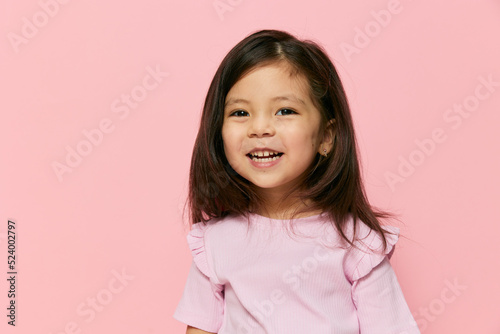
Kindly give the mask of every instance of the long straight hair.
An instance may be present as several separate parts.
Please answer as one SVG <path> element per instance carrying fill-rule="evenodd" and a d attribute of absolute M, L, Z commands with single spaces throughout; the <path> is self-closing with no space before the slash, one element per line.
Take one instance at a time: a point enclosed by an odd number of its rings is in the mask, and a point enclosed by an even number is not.
<path fill-rule="evenodd" d="M 355 245 L 346 235 L 344 228 L 350 218 L 353 222 L 353 231 L 355 237 L 358 218 L 382 237 L 384 252 L 388 244 L 384 233 L 390 233 L 382 229 L 379 218 L 390 218 L 391 214 L 374 208 L 369 204 L 361 178 L 354 128 L 348 101 L 337 71 L 322 47 L 310 40 L 300 40 L 286 32 L 277 30 L 262 30 L 249 35 L 231 49 L 219 66 L 211 83 L 205 100 L 199 129 L 195 143 L 190 168 L 189 189 L 187 201 L 190 211 L 190 224 L 203 223 L 233 214 L 247 217 L 251 209 L 260 208 L 263 201 L 251 183 L 235 172 L 228 162 L 225 155 L 222 134 L 225 99 L 232 86 L 248 72 L 258 67 L 286 61 L 291 67 L 294 75 L 303 75 L 308 81 L 312 100 L 320 112 L 321 116 L 320 135 L 324 134 L 329 121 L 334 119 L 335 133 L 334 145 L 330 154 L 325 158 L 318 153 L 310 167 L 306 170 L 299 185 L 285 196 L 298 193 L 301 200 L 308 200 L 312 203 L 306 211 L 320 211 L 327 214 L 342 238 L 350 244 Z M 295 210 L 292 217 L 305 211 Z"/>

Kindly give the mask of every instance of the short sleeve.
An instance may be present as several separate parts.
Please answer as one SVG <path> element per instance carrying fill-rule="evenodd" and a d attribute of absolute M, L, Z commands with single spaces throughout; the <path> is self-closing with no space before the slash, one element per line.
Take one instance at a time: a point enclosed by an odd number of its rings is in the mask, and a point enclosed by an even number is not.
<path fill-rule="evenodd" d="M 205 233 L 208 226 L 200 223 L 193 225 L 192 229 L 188 234 L 187 238 L 189 247 L 192 253 L 193 259 L 181 299 L 177 306 L 173 317 L 179 321 L 196 328 L 210 332 L 217 333 L 222 325 L 224 314 L 224 286 L 218 283 L 214 278 L 207 259 L 207 251 L 205 243 Z"/>
<path fill-rule="evenodd" d="M 388 258 L 384 258 L 381 263 L 371 270 L 369 274 L 359 279 L 352 286 L 352 296 L 354 304 L 357 310 L 360 332 L 362 334 L 420 334 L 419 329 L 406 302 L 395 273 L 390 263 Z"/>
<path fill-rule="evenodd" d="M 347 278 L 351 283 L 352 299 L 357 311 L 358 318 L 361 334 L 421 334 L 407 304 L 395 273 L 389 261 L 392 256 L 399 237 L 399 228 L 388 226 L 381 227 L 391 233 L 386 233 L 387 247 L 383 252 L 383 242 L 381 236 L 361 222 L 359 226 L 359 237 L 354 243 L 357 247 L 351 247 L 346 253 L 344 260 L 344 270 Z"/>

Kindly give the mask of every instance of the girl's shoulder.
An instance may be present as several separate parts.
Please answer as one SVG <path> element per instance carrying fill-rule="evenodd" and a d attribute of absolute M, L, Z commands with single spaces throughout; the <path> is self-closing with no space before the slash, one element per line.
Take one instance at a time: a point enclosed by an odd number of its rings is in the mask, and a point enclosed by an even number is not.
<path fill-rule="evenodd" d="M 190 249 L 193 259 L 199 270 L 208 277 L 214 277 L 211 267 L 209 263 L 210 244 L 209 239 L 216 239 L 212 241 L 218 242 L 218 238 L 225 235 L 227 236 L 231 234 L 228 230 L 237 225 L 239 225 L 234 223 L 241 223 L 241 218 L 233 215 L 220 218 L 214 218 L 204 223 L 200 222 L 193 224 L 186 237 L 189 249 Z"/>
<path fill-rule="evenodd" d="M 399 239 L 400 229 L 397 227 L 386 225 L 381 226 L 384 231 L 386 231 L 385 236 L 387 246 L 385 250 L 382 236 L 376 231 L 372 229 L 359 219 L 356 224 L 356 231 L 353 246 L 349 246 L 345 254 L 343 266 L 347 277 L 351 282 L 355 281 L 367 275 L 386 258 L 390 259 L 395 251 L 395 246 Z M 352 219 L 347 226 L 346 236 L 353 241 L 354 229 L 354 225 Z"/>

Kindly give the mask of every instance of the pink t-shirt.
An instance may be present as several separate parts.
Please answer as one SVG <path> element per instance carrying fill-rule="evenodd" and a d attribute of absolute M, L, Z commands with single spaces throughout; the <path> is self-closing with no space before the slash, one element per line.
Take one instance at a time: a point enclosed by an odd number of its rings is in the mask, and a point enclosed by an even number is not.
<path fill-rule="evenodd" d="M 389 261 L 399 236 L 399 228 L 383 225 L 384 229 L 397 235 L 387 234 L 388 247 L 386 252 L 373 252 L 367 249 L 382 250 L 382 239 L 359 220 L 356 231 L 358 239 L 355 243 L 361 250 L 351 247 L 341 240 L 335 228 L 325 214 L 295 219 L 293 223 L 297 237 L 291 232 L 287 234 L 284 226 L 290 226 L 290 221 L 273 219 L 250 213 L 251 224 L 248 229 L 245 217 L 232 215 L 219 219 L 213 219 L 206 224 L 194 224 L 187 237 L 193 259 L 182 297 L 173 316 L 179 321 L 202 330 L 223 334 L 258 334 L 262 333 L 313 334 L 412 334 L 420 332 L 408 307 L 394 271 Z M 352 218 L 344 231 L 352 241 Z"/>

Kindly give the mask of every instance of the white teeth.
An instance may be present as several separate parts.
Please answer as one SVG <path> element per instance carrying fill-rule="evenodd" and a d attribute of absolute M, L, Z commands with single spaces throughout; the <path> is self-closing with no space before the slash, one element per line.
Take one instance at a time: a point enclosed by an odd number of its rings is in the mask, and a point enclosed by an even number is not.
<path fill-rule="evenodd" d="M 250 153 L 252 156 L 264 157 L 262 156 L 266 157 L 272 154 L 276 155 L 280 153 L 279 152 L 273 151 L 274 152 L 268 151 L 260 151 L 256 152 Z"/>

